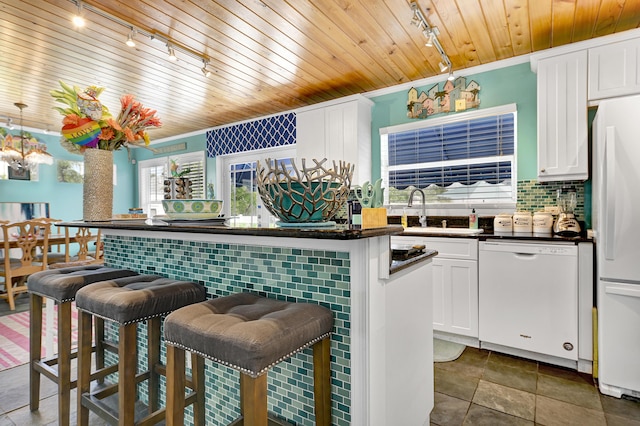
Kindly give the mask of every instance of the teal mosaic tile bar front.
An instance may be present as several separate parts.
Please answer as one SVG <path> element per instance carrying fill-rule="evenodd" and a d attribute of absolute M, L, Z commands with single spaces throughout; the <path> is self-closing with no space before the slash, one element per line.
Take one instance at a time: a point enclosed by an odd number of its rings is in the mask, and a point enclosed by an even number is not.
<path fill-rule="evenodd" d="M 328 307 L 333 311 L 335 322 L 331 345 L 332 394 L 332 425 L 349 425 L 351 421 L 350 345 L 351 339 L 350 259 L 348 252 L 273 247 L 262 246 L 134 237 L 106 236 L 105 240 L 105 263 L 110 266 L 132 269 L 141 273 L 152 274 L 204 283 L 210 298 L 246 291 L 254 292 L 269 297 L 295 302 L 312 302 Z M 314 425 L 313 406 L 313 356 L 310 348 L 271 369 L 267 374 L 269 410 L 297 425 Z M 207 394 L 206 425 L 226 425 L 240 415 L 239 384 L 239 373 L 233 370 L 207 360 L 205 366 Z M 143 354 L 145 350 L 142 332 L 139 341 Z M 164 380 L 162 380 L 161 399 L 165 396 Z M 141 398 L 145 400 L 145 389 L 141 387 Z M 165 350 L 163 346 L 161 359 L 165 360 Z M 189 409 L 186 418 L 192 419 Z"/>

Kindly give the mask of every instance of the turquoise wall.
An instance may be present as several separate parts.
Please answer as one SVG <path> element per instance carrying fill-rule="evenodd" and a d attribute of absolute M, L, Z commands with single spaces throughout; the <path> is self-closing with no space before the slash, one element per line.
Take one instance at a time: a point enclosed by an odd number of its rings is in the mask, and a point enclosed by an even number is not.
<path fill-rule="evenodd" d="M 56 160 L 61 159 L 75 161 L 83 161 L 83 157 L 68 152 L 59 144 L 60 136 L 30 132 L 38 139 L 46 143 L 48 152 L 54 157 L 54 163 L 50 165 L 39 165 L 39 181 L 0 180 L 0 201 L 9 202 L 50 202 L 50 217 L 65 220 L 76 220 L 82 218 L 82 184 L 58 182 Z M 137 168 L 129 161 L 126 150 L 114 152 L 114 162 L 117 172 L 117 184 L 114 188 L 114 213 L 126 213 L 128 209 L 136 204 L 137 192 Z"/>
<path fill-rule="evenodd" d="M 517 156 L 517 180 L 536 179 L 537 149 L 536 75 L 530 69 L 529 62 L 496 70 L 466 76 L 467 83 L 474 79 L 481 87 L 479 97 L 481 102 L 480 108 L 494 107 L 513 103 L 517 104 L 518 129 Z M 393 93 L 371 98 L 375 104 L 372 111 L 372 176 L 374 180 L 380 178 L 380 141 L 379 128 L 417 121 L 406 116 L 408 89 Z M 433 84 L 426 86 L 416 86 L 417 92 L 426 91 L 431 88 Z M 443 77 L 443 81 L 439 83 L 441 88 L 445 81 Z"/>
<path fill-rule="evenodd" d="M 513 103 L 517 104 L 518 118 L 517 177 L 519 181 L 536 179 L 537 173 L 536 75 L 530 70 L 530 64 L 526 63 L 466 76 L 467 82 L 474 80 L 481 86 L 480 96 L 481 108 L 488 108 Z M 30 181 L 0 180 L 0 201 L 21 201 L 36 202 L 49 201 L 51 205 L 51 216 L 67 220 L 79 219 L 82 214 L 82 185 L 57 182 L 55 163 L 53 166 L 40 166 L 40 178 L 38 182 Z M 407 89 L 396 92 L 371 98 L 375 104 L 372 111 L 372 176 L 374 180 L 380 178 L 380 128 L 416 121 L 406 117 Z M 126 149 L 115 153 L 114 158 L 118 174 L 118 183 L 114 190 L 114 213 L 126 213 L 129 207 L 138 206 L 137 183 L 137 166 L 129 161 Z M 131 151 L 131 159 L 138 161 L 206 150 L 206 136 L 204 132 L 196 135 L 187 136 L 158 144 L 154 144 L 152 148 L 160 148 L 182 142 L 186 142 L 186 149 L 169 153 L 161 153 L 155 154 L 149 150 L 137 148 Z M 49 152 L 56 158 L 82 161 L 82 157 L 68 153 L 59 145 L 59 136 L 34 133 L 35 136 L 47 143 Z M 215 181 L 215 159 L 207 158 L 207 184 Z M 420 91 L 429 89 L 433 84 L 415 87 Z M 585 197 L 590 196 L 590 188 L 586 188 Z"/>

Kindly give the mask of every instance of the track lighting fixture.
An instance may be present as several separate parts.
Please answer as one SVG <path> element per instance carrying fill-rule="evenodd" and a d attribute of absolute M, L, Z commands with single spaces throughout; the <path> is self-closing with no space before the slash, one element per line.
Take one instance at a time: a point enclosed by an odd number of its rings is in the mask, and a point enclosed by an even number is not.
<path fill-rule="evenodd" d="M 452 71 L 451 70 L 447 79 L 449 81 L 454 81 L 456 77 L 454 75 Z"/>
<path fill-rule="evenodd" d="M 208 78 L 209 77 L 211 76 L 211 71 L 207 69 L 207 67 L 209 63 L 208 61 L 203 59 L 203 66 L 201 70 L 204 76 Z"/>
<path fill-rule="evenodd" d="M 126 45 L 130 47 L 135 47 L 136 45 L 134 39 L 135 31 L 132 27 L 132 29 L 128 36 L 126 41 Z"/>
<path fill-rule="evenodd" d="M 176 50 L 182 55 L 188 56 L 202 61 L 205 65 L 201 68 L 202 74 L 208 77 L 212 74 L 207 68 L 210 59 L 203 53 L 198 52 L 173 40 L 167 35 L 152 29 L 147 29 L 135 26 L 131 23 L 119 17 L 110 14 L 90 4 L 85 3 L 81 0 L 68 0 L 72 3 L 77 6 L 77 14 L 73 18 L 74 25 L 78 27 L 84 25 L 84 21 L 83 14 L 88 11 L 119 25 L 126 28 L 128 32 L 126 40 L 127 46 L 132 47 L 136 46 L 135 38 L 138 37 L 138 42 L 141 36 L 152 41 L 163 43 L 166 46 L 168 54 L 169 61 L 177 61 Z M 416 21 L 416 26 L 420 22 L 417 13 L 413 13 Z"/>
<path fill-rule="evenodd" d="M 172 46 L 168 45 L 167 44 L 168 52 L 168 59 L 171 61 L 177 61 L 177 57 L 175 54 L 174 48 Z"/>
<path fill-rule="evenodd" d="M 11 117 L 8 117 L 7 120 L 7 127 L 12 130 L 15 128 L 13 121 Z"/>
<path fill-rule="evenodd" d="M 424 27 L 422 33 L 427 39 L 424 46 L 436 48 L 442 59 L 439 63 L 440 72 L 443 73 L 450 69 L 450 77 L 453 76 L 451 69 L 452 69 L 452 65 L 448 56 L 444 51 L 439 41 L 438 37 L 440 33 L 437 27 L 432 27 L 427 21 L 424 14 L 415 0 L 409 4 L 413 14 L 411 24 L 415 25 L 419 28 Z"/>
<path fill-rule="evenodd" d="M 72 21 L 74 25 L 76 28 L 80 28 L 85 26 L 86 22 L 83 16 L 82 15 L 82 1 L 78 0 L 76 1 L 77 7 L 77 14 L 73 16 Z"/>

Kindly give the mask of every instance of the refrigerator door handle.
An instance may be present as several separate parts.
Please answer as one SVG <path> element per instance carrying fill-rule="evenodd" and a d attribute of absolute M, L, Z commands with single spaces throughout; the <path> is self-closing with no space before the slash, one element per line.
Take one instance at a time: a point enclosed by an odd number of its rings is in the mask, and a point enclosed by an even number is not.
<path fill-rule="evenodd" d="M 615 260 L 615 209 L 616 205 L 615 200 L 615 168 L 616 164 L 615 159 L 615 126 L 608 126 L 606 129 L 606 134 L 604 147 L 605 153 L 604 174 L 606 185 L 606 201 L 605 205 L 601 207 L 604 218 L 605 235 L 604 248 L 604 255 L 607 260 Z"/>
<path fill-rule="evenodd" d="M 640 298 L 640 289 L 635 288 L 612 286 L 607 285 L 605 288 L 605 293 L 608 294 L 623 296 L 631 297 Z"/>

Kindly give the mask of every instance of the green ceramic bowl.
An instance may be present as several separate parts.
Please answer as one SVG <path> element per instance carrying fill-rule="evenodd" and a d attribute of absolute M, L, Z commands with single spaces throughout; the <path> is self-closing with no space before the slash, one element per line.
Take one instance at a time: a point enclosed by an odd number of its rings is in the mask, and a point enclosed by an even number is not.
<path fill-rule="evenodd" d="M 331 219 L 336 212 L 335 205 L 343 203 L 341 190 L 342 184 L 324 181 L 320 182 L 291 182 L 265 185 L 266 193 L 260 194 L 266 207 L 282 221 L 288 223 L 324 222 Z"/>
<path fill-rule="evenodd" d="M 171 199 L 169 200 L 162 200 L 162 204 L 166 214 L 169 218 L 174 219 L 196 220 L 201 219 L 213 219 L 218 217 L 223 207 L 223 200 L 189 199 L 185 200 L 179 199 Z"/>

